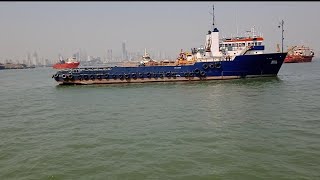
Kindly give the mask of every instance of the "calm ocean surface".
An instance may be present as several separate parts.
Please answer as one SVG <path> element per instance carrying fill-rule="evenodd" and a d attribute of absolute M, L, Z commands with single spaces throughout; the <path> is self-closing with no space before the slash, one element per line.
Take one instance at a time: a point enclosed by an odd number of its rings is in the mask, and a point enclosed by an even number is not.
<path fill-rule="evenodd" d="M 41 68 L 21 70 L 0 70 L 0 179 L 28 180 L 33 179 L 139 179 L 179 179 L 183 180 L 206 179 L 320 179 L 320 59 L 314 59 L 312 63 L 294 64 L 284 64 L 281 69 L 277 78 L 267 78 L 185 83 L 157 83 L 117 85 L 59 86 L 51 77 L 56 71 L 50 68 Z"/>

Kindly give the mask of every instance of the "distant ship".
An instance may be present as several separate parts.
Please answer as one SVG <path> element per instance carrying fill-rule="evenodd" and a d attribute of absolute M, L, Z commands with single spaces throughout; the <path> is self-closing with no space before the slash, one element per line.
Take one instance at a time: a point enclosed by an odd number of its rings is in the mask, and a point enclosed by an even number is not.
<path fill-rule="evenodd" d="M 0 64 L 0 70 L 5 69 L 5 65 L 1 63 Z"/>
<path fill-rule="evenodd" d="M 284 63 L 296 63 L 311 62 L 314 56 L 314 54 L 313 50 L 308 47 L 304 46 L 294 46 L 288 49 L 288 53 L 285 59 Z"/>
<path fill-rule="evenodd" d="M 80 62 L 77 61 L 75 57 L 71 57 L 73 58 L 68 58 L 67 61 L 64 60 L 60 58 L 59 62 L 53 65 L 53 68 L 56 69 L 67 69 L 78 68 L 78 67 L 80 63 Z"/>
<path fill-rule="evenodd" d="M 91 68 L 84 67 L 80 68 L 60 70 L 53 74 L 52 78 L 60 84 L 81 84 L 85 85 L 90 84 L 132 83 L 153 82 L 195 81 L 217 80 L 232 79 L 262 77 L 268 77 L 277 76 L 287 54 L 287 52 L 283 53 L 264 53 L 265 47 L 263 43 L 263 37 L 257 36 L 254 32 L 254 28 L 251 30 L 252 34 L 245 37 L 219 38 L 219 31 L 214 24 L 214 12 L 213 14 L 213 27 L 207 34 L 205 38 L 205 44 L 197 48 L 192 48 L 191 53 L 185 52 L 181 52 L 176 60 L 166 60 L 156 61 L 150 58 L 149 54 L 145 51 L 142 61 L 134 66 L 95 67 Z"/>

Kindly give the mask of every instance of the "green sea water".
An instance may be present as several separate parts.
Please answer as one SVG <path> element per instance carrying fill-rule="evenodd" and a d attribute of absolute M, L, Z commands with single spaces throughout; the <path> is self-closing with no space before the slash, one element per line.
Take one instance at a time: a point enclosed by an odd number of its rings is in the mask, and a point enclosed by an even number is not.
<path fill-rule="evenodd" d="M 177 179 L 181 180 L 208 179 L 320 179 L 320 60 L 316 59 L 312 63 L 284 64 L 279 73 L 279 77 L 201 82 L 151 83 L 119 85 L 59 86 L 51 77 L 55 70 L 48 68 L 40 68 L 20 70 L 0 70 L 0 179 L 28 180 L 32 179 L 120 179 Z"/>

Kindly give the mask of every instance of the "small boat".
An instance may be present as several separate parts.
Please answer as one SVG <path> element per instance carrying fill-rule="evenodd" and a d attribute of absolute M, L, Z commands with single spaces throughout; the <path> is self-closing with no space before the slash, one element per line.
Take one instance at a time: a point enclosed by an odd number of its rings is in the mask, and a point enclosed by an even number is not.
<path fill-rule="evenodd" d="M 160 60 L 160 61 L 152 59 L 149 54 L 149 52 L 148 54 L 145 48 L 145 52 L 143 56 L 142 55 L 142 60 L 139 62 L 141 63 L 137 65 L 141 67 L 144 66 L 156 66 L 171 65 L 175 65 L 176 63 L 176 61 L 164 60 Z"/>
<path fill-rule="evenodd" d="M 0 64 L 0 70 L 5 69 L 5 65 L 1 63 Z"/>
<path fill-rule="evenodd" d="M 285 59 L 284 63 L 296 63 L 311 62 L 314 56 L 314 52 L 313 51 L 310 47 L 302 46 L 294 46 L 288 49 L 288 53 Z"/>
<path fill-rule="evenodd" d="M 77 61 L 75 57 L 70 57 L 72 58 L 67 58 L 67 60 L 66 61 L 60 58 L 59 62 L 53 65 L 53 68 L 56 69 L 67 69 L 78 68 L 78 67 L 80 63 L 80 62 Z"/>
<path fill-rule="evenodd" d="M 221 80 L 230 79 L 248 78 L 277 76 L 287 54 L 287 52 L 281 53 L 264 53 L 265 47 L 263 43 L 263 37 L 255 35 L 254 29 L 251 30 L 252 34 L 245 37 L 219 38 L 219 31 L 214 24 L 214 12 L 213 17 L 212 30 L 209 30 L 206 36 L 205 45 L 201 45 L 200 48 L 192 48 L 191 53 L 181 51 L 177 60 L 164 60 L 158 61 L 152 60 L 146 50 L 141 63 L 137 62 L 136 65 L 127 65 L 119 66 L 86 68 L 85 67 L 67 70 L 60 70 L 51 77 L 61 85 L 73 85 L 77 84 L 81 85 L 98 84 L 127 83 L 162 82 L 191 81 Z"/>

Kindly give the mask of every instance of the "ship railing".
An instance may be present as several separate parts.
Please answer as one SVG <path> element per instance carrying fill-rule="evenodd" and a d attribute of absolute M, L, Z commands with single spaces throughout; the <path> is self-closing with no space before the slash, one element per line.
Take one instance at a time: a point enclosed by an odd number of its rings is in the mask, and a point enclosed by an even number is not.
<path fill-rule="evenodd" d="M 203 58 L 199 58 L 198 57 L 197 62 L 211 62 L 220 61 L 224 61 L 225 60 L 225 56 L 215 56 L 217 57 Z"/>

